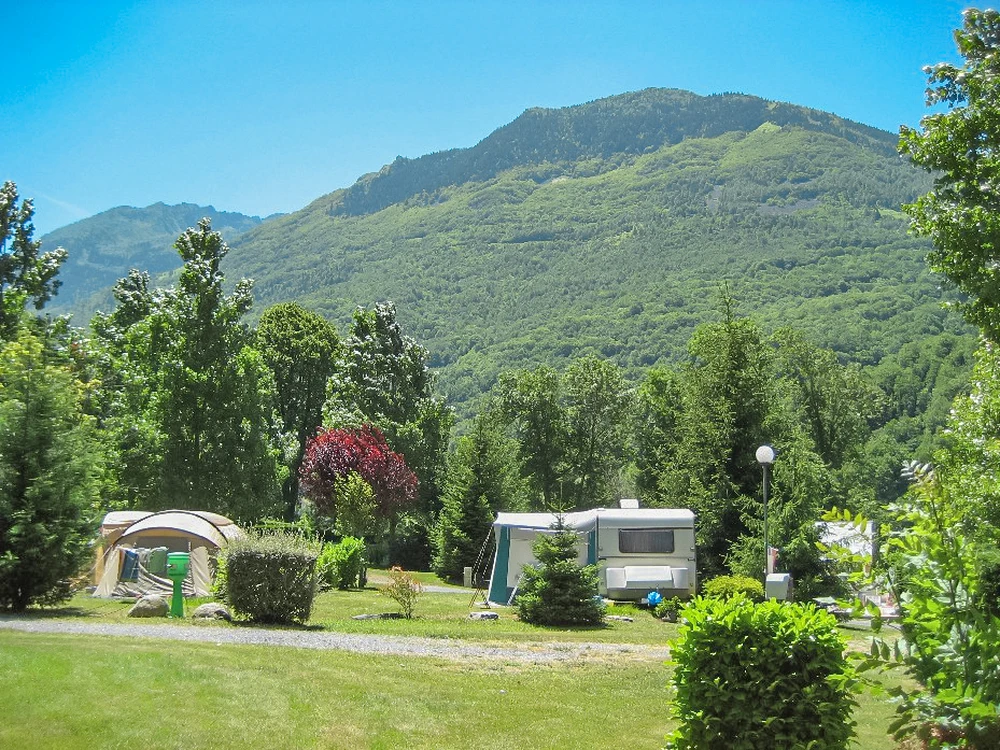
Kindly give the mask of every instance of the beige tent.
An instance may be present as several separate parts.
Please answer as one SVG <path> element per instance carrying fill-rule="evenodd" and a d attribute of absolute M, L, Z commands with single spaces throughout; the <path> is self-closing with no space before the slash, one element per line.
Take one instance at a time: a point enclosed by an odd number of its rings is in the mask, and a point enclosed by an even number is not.
<path fill-rule="evenodd" d="M 185 596 L 210 596 L 215 554 L 231 540 L 243 535 L 242 530 L 228 518 L 211 512 L 179 510 L 155 512 L 119 511 L 108 513 L 101 525 L 102 541 L 95 570 L 95 597 L 136 596 L 152 592 L 171 593 L 173 584 L 166 576 L 166 555 L 170 552 L 190 552 L 190 573 L 182 585 Z"/>

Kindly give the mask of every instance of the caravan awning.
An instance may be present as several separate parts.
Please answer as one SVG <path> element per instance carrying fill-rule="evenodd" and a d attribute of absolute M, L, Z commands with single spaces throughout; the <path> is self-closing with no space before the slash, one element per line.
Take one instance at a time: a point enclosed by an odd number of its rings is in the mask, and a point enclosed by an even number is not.
<path fill-rule="evenodd" d="M 688 509 L 671 509 L 649 508 L 630 509 L 612 508 L 600 508 L 563 514 L 565 527 L 576 529 L 589 529 L 598 518 L 602 525 L 607 524 L 621 526 L 632 524 L 642 527 L 691 528 L 694 522 L 694 513 Z M 527 529 L 543 530 L 551 528 L 556 521 L 556 514 L 546 513 L 522 513 L 500 512 L 497 516 L 493 526 Z"/>
<path fill-rule="evenodd" d="M 500 512 L 497 516 L 493 526 L 540 530 L 550 529 L 557 522 L 557 515 L 550 513 L 522 513 Z M 563 514 L 564 525 L 568 528 L 577 529 L 585 528 L 592 526 L 597 516 L 597 510 L 584 511 L 567 513 Z"/>

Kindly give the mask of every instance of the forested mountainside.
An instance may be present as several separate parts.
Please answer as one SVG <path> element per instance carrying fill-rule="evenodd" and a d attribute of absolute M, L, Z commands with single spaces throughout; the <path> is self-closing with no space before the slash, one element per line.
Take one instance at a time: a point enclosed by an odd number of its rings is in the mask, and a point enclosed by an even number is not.
<path fill-rule="evenodd" d="M 400 157 L 380 172 L 364 176 L 342 194 L 332 210 L 339 214 L 358 215 L 375 212 L 414 195 L 453 185 L 486 181 L 511 168 L 557 162 L 576 162 L 593 159 L 608 160 L 615 156 L 641 154 L 691 138 L 714 138 L 733 131 L 751 132 L 765 122 L 831 133 L 862 146 L 894 154 L 894 140 L 881 131 L 844 120 L 833 115 L 788 104 L 735 94 L 701 97 L 690 92 L 670 89 L 648 89 L 561 109 L 532 108 L 511 123 L 495 131 L 474 148 L 448 150 L 411 160 Z M 613 160 L 602 167 L 607 170 L 616 166 Z"/>
<path fill-rule="evenodd" d="M 941 308 L 945 293 L 923 263 L 928 244 L 909 236 L 900 206 L 928 188 L 929 178 L 895 154 L 896 136 L 820 112 L 742 95 L 701 96 L 672 90 L 646 90 L 559 110 L 532 109 L 472 147 L 396 162 L 293 213 L 253 229 L 234 241 L 226 273 L 255 278 L 256 311 L 276 302 L 295 300 L 344 326 L 355 306 L 393 299 L 405 329 L 430 350 L 445 393 L 459 404 L 488 390 L 501 370 L 544 362 L 558 365 L 590 351 L 612 359 L 635 375 L 654 363 L 678 361 L 696 324 L 717 318 L 722 290 L 736 299 L 738 313 L 752 315 L 768 331 L 788 324 L 851 360 L 874 365 L 907 343 L 940 333 L 967 331 L 957 315 Z"/>
<path fill-rule="evenodd" d="M 54 313 L 74 312 L 76 324 L 84 324 L 97 306 L 107 308 L 110 303 L 109 288 L 133 267 L 148 271 L 153 275 L 174 270 L 180 267 L 182 262 L 172 244 L 187 227 L 195 226 L 202 217 L 210 217 L 215 229 L 229 240 L 260 224 L 261 218 L 238 213 L 218 211 L 211 206 L 201 206 L 189 203 L 169 205 L 160 202 L 144 208 L 117 207 L 53 231 L 40 238 L 44 249 L 49 250 L 61 245 L 68 250 L 68 257 L 60 272 L 61 288 L 47 308 Z"/>

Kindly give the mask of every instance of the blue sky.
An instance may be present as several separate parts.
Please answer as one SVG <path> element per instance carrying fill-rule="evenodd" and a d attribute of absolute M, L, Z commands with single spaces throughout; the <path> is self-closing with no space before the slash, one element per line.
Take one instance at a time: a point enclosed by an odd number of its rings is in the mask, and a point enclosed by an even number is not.
<path fill-rule="evenodd" d="M 346 2 L 274 1 L 21 2 L 1 0 L 5 28 L 0 51 L 5 76 L 0 88 L 0 180 L 15 180 L 23 197 L 35 198 L 37 235 L 115 206 L 191 202 L 262 216 L 295 210 L 395 158 L 472 145 L 531 106 L 562 107 L 645 87 L 683 88 L 702 94 L 734 91 L 810 106 L 895 132 L 901 123 L 916 125 L 924 113 L 922 65 L 956 59 L 952 31 L 960 25 L 963 3 L 940 0 L 879 1 L 842 0 L 663 2 Z"/>

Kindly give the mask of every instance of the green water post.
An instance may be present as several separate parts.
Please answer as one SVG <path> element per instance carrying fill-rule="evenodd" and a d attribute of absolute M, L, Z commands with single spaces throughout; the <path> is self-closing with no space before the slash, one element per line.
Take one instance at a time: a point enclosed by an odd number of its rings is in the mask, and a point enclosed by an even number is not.
<path fill-rule="evenodd" d="M 188 575 L 190 563 L 190 553 L 172 552 L 167 555 L 167 576 L 173 581 L 173 593 L 171 602 L 170 617 L 184 618 L 184 604 L 182 586 L 182 582 Z"/>

